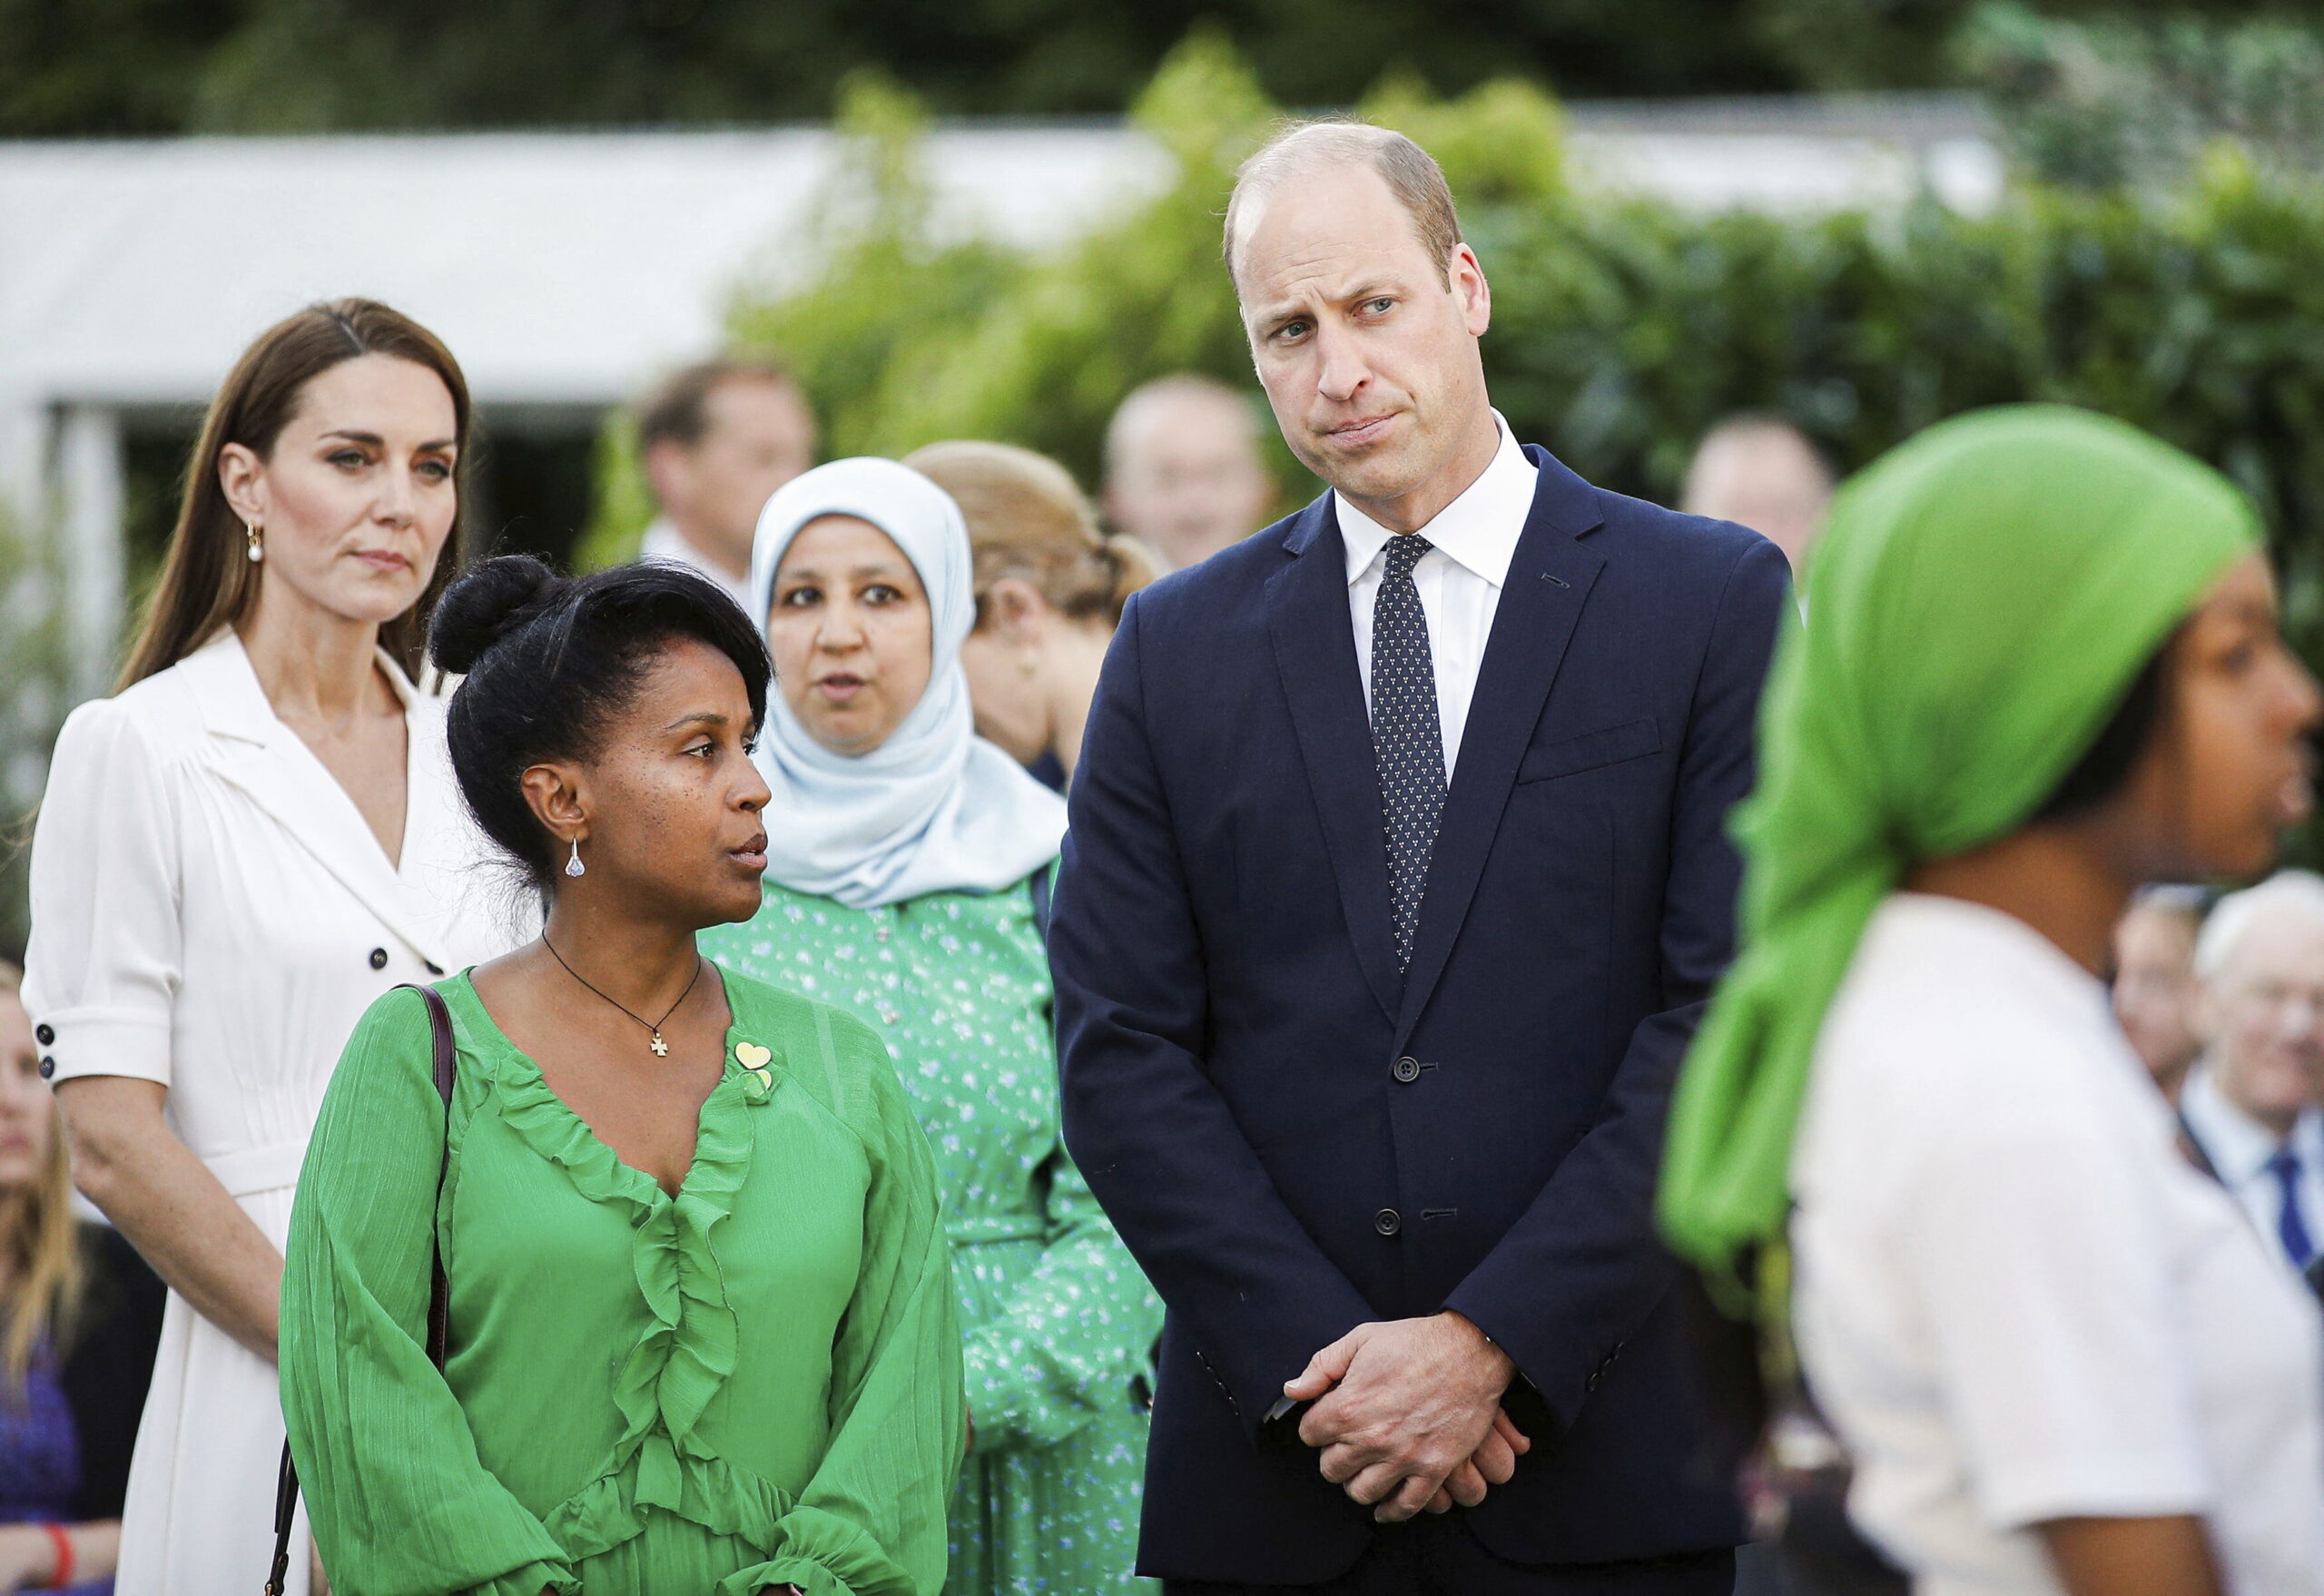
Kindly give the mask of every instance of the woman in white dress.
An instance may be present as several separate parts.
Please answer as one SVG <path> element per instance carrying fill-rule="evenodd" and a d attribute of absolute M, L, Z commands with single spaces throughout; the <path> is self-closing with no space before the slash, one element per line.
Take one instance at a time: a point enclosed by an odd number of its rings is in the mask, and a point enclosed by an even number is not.
<path fill-rule="evenodd" d="M 473 872 L 482 851 L 448 771 L 439 705 L 410 683 L 428 607 L 448 578 L 469 401 L 457 362 L 430 333 L 384 305 L 352 300 L 309 308 L 266 332 L 244 356 L 211 405 L 159 586 L 116 695 L 81 706 L 63 729 L 33 846 L 31 941 L 24 995 L 70 1132 L 79 1183 L 173 1288 L 128 1485 L 118 1588 L 128 1596 L 253 1596 L 266 1577 L 281 1424 L 274 1362 L 282 1253 L 300 1161 L 333 1066 L 360 1014 L 386 990 L 487 959 L 513 943 Z M 308 1557 L 294 1559 L 294 1591 L 308 1589 Z"/>

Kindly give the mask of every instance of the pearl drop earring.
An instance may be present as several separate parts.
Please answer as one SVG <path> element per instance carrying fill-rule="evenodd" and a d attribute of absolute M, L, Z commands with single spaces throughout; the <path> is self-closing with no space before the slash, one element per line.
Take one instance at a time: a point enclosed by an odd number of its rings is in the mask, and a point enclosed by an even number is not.
<path fill-rule="evenodd" d="M 262 526 L 254 520 L 247 525 L 246 558 L 252 564 L 260 563 L 263 559 Z"/>

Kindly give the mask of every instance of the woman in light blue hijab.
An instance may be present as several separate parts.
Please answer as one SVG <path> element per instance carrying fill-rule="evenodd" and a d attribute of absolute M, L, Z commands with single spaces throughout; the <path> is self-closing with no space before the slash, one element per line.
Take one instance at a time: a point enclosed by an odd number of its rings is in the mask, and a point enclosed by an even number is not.
<path fill-rule="evenodd" d="M 772 841 L 768 879 L 860 910 L 893 904 L 938 892 L 996 892 L 1022 882 L 1055 860 L 1065 826 L 1065 804 L 996 746 L 974 735 L 969 691 L 958 653 L 977 621 L 968 530 L 955 502 L 925 476 L 888 459 L 859 457 L 827 464 L 798 478 L 771 498 L 759 521 L 751 586 L 757 619 L 778 650 L 778 684 L 757 760 L 774 793 L 768 811 L 785 819 Z M 854 593 L 825 556 L 845 548 L 894 568 L 880 574 L 897 596 Z M 860 678 L 868 667 L 880 680 L 834 693 L 817 685 L 831 675 Z M 803 533 L 810 534 L 784 585 L 780 576 Z M 882 658 L 886 643 L 903 651 L 898 659 Z"/>
<path fill-rule="evenodd" d="M 1049 981 L 1042 937 L 1049 879 L 1065 828 L 1065 805 L 999 748 L 975 736 L 959 650 L 977 622 L 970 538 L 956 504 L 929 478 L 891 460 L 858 457 L 810 470 L 772 498 L 759 520 L 751 591 L 776 661 L 777 681 L 756 756 L 772 789 L 765 899 L 754 921 L 703 933 L 703 950 L 726 967 L 850 1009 L 886 1038 L 937 1156 L 960 1293 L 971 1445 L 951 1514 L 950 1593 L 1139 1589 L 1131 1572 L 1147 1433 L 1142 1391 L 1162 1308 L 1065 1153 L 1059 1127 Z"/>

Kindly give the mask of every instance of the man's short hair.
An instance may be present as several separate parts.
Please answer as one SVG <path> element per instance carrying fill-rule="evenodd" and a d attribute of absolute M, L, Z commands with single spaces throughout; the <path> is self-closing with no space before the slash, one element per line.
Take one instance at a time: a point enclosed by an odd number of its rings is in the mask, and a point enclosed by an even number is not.
<path fill-rule="evenodd" d="M 1797 449 L 1814 468 L 1827 492 L 1834 485 L 1835 474 L 1821 448 L 1803 429 L 1779 414 L 1765 411 L 1748 410 L 1730 413 L 1713 424 L 1699 439 L 1692 459 L 1699 464 L 1716 449 L 1740 445 L 1776 443 Z"/>
<path fill-rule="evenodd" d="M 1177 372 L 1150 379 L 1134 389 L 1119 402 L 1109 420 L 1104 441 L 1105 468 L 1109 476 L 1118 473 L 1139 421 L 1148 410 L 1177 399 L 1215 404 L 1222 413 L 1232 412 L 1240 416 L 1256 438 L 1258 420 L 1249 399 L 1228 384 L 1201 373 Z"/>
<path fill-rule="evenodd" d="M 707 402 L 714 390 L 733 380 L 769 381 L 797 393 L 797 380 L 781 361 L 767 356 L 731 356 L 693 364 L 667 377 L 646 395 L 637 410 L 637 443 L 641 453 L 666 439 L 690 448 L 700 443 L 708 427 Z"/>
<path fill-rule="evenodd" d="M 1411 219 L 1418 240 L 1434 261 L 1448 288 L 1450 256 L 1463 241 L 1450 187 L 1437 162 L 1412 139 L 1395 131 L 1346 119 L 1315 119 L 1287 123 L 1238 167 L 1225 221 L 1223 252 L 1232 280 L 1236 279 L 1236 253 L 1242 217 L 1251 203 L 1266 196 L 1286 180 L 1312 170 L 1347 164 L 1366 164 L 1382 178 Z"/>
<path fill-rule="evenodd" d="M 2324 877 L 2306 870 L 2290 869 L 2279 872 L 2258 885 L 2222 898 L 2202 924 L 2194 951 L 2195 973 L 2207 980 L 2214 979 L 2230 962 L 2256 920 L 2268 910 L 2280 906 L 2303 911 L 2319 925 L 2324 925 Z"/>

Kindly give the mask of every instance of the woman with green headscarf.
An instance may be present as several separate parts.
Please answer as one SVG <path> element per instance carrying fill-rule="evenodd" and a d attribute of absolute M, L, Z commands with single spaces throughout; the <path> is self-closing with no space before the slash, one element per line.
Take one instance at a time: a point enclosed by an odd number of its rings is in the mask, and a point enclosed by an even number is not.
<path fill-rule="evenodd" d="M 2219 1190 L 2177 1156 L 2171 1117 L 2107 1015 L 2102 980 L 2112 922 L 2141 882 L 2255 873 L 2309 802 L 2300 740 L 2319 714 L 2317 687 L 2280 641 L 2272 585 L 2249 505 L 2218 473 L 2125 425 L 2059 407 L 1991 409 L 1935 427 L 1868 468 L 1844 489 L 1813 569 L 1808 624 L 1785 641 L 1762 714 L 1760 787 L 1736 820 L 1746 859 L 1743 951 L 1689 1054 L 1674 1106 L 1661 1204 L 1666 1234 L 1731 1303 L 1791 1320 L 1807 1378 L 1856 1462 L 1850 1516 L 1925 1592 L 2324 1592 L 2324 1342 L 2314 1310 Z"/>

